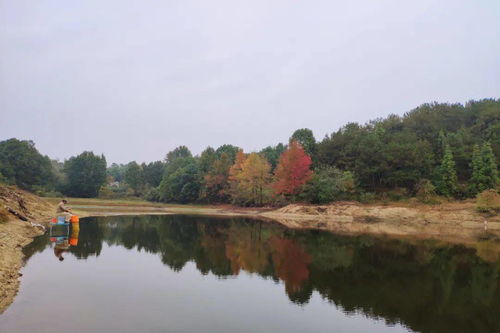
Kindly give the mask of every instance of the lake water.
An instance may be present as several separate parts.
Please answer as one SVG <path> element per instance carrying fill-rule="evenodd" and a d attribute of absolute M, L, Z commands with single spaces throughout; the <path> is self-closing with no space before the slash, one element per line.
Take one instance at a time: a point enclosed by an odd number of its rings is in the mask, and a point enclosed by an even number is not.
<path fill-rule="evenodd" d="M 247 219 L 182 216 L 138 216 L 134 217 L 106 217 L 82 219 L 78 228 L 57 227 L 52 234 L 37 238 L 25 251 L 27 263 L 22 272 L 21 289 L 14 302 L 0 318 L 0 332 L 218 332 L 500 332 L 500 262 L 497 254 L 486 243 L 475 248 L 432 241 L 408 241 L 364 236 L 348 237 L 325 232 L 291 230 L 277 224 Z"/>

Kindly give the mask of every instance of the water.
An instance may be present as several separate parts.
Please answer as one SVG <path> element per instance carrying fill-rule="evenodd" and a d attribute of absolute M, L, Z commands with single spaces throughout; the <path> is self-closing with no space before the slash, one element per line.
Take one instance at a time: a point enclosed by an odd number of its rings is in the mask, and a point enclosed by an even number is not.
<path fill-rule="evenodd" d="M 436 241 L 408 241 L 360 236 L 356 237 L 340 236 L 325 232 L 291 230 L 276 224 L 246 219 L 179 216 L 143 216 L 137 217 L 82 218 L 80 226 L 66 233 L 63 226 L 56 230 L 63 237 L 58 241 L 72 243 L 68 251 L 60 251 L 48 235 L 38 238 L 25 250 L 27 261 L 22 273 L 20 292 L 11 306 L 0 318 L 0 332 L 218 332 L 500 332 L 500 306 L 498 244 L 483 243 L 473 247 L 451 245 Z"/>

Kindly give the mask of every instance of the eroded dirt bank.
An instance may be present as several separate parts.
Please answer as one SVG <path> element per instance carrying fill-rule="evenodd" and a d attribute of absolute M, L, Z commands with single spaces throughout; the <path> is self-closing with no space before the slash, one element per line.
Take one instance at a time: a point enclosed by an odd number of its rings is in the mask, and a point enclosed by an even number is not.
<path fill-rule="evenodd" d="M 424 205 L 364 205 L 354 202 L 341 202 L 328 205 L 317 206 L 299 205 L 290 205 L 277 210 L 263 213 L 261 215 L 276 220 L 285 225 L 292 228 L 313 228 L 351 234 L 356 233 L 382 234 L 396 236 L 414 236 L 420 238 L 431 237 L 459 241 L 470 241 L 486 237 L 500 240 L 500 216 L 496 214 L 481 214 L 475 211 L 475 205 L 473 201 L 442 204 L 434 206 Z"/>
<path fill-rule="evenodd" d="M 43 231 L 38 227 L 34 226 L 29 222 L 47 224 L 55 209 L 53 205 L 32 194 L 13 187 L 0 186 L 0 208 L 8 221 L 0 223 L 0 313 L 2 313 L 12 302 L 19 288 L 19 271 L 23 263 L 23 257 L 22 248 L 32 242 L 35 236 L 43 234 Z M 19 217 L 27 219 L 23 222 Z"/>

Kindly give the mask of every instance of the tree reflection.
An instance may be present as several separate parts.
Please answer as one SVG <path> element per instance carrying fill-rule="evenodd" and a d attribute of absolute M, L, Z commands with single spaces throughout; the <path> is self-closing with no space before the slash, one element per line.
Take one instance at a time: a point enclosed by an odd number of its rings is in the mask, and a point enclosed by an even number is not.
<path fill-rule="evenodd" d="M 497 316 L 500 303 L 499 281 L 500 277 L 499 245 L 481 243 L 474 248 L 429 241 L 412 242 L 364 236 L 350 237 L 323 232 L 290 230 L 276 224 L 239 218 L 217 218 L 186 216 L 142 216 L 138 217 L 115 217 L 86 219 L 81 223 L 79 243 L 71 251 L 78 259 L 94 255 L 99 256 L 102 250 L 102 243 L 159 254 L 163 263 L 176 271 L 181 271 L 187 262 L 194 262 L 201 274 L 213 274 L 221 278 L 238 274 L 242 271 L 283 282 L 289 299 L 298 304 L 307 304 L 314 291 L 348 313 L 361 312 L 372 317 L 383 318 L 389 323 L 402 323 L 414 330 L 424 332 L 489 332 L 500 331 L 500 323 Z M 25 250 L 27 256 L 42 250 L 44 241 L 42 237 Z"/>

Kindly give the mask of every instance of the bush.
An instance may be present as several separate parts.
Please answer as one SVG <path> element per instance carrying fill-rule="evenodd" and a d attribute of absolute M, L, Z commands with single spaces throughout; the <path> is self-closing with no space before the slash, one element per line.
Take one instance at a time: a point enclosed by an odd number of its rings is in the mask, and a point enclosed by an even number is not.
<path fill-rule="evenodd" d="M 417 185 L 416 186 L 416 195 L 417 199 L 421 202 L 430 204 L 432 203 L 436 203 L 437 199 L 436 193 L 435 191 L 435 187 L 430 180 L 426 179 L 421 179 Z"/>
<path fill-rule="evenodd" d="M 161 201 L 160 200 L 160 193 L 158 189 L 159 188 L 153 187 L 155 188 L 152 188 L 145 194 L 144 199 L 148 201 L 157 202 Z"/>
<path fill-rule="evenodd" d="M 306 184 L 303 192 L 300 197 L 300 199 L 316 204 L 323 204 L 338 200 L 347 199 L 355 189 L 355 182 L 354 175 L 348 171 L 342 171 L 333 167 L 322 167 L 315 172 L 311 180 Z"/>
<path fill-rule="evenodd" d="M 476 210 L 480 212 L 500 212 L 500 196 L 497 191 L 493 189 L 489 189 L 484 191 L 477 195 L 476 206 Z"/>
<path fill-rule="evenodd" d="M 43 186 L 33 186 L 32 191 L 32 192 L 38 196 L 43 197 L 63 197 L 63 195 L 59 192 L 53 189 L 50 189 Z"/>
<path fill-rule="evenodd" d="M 117 197 L 116 193 L 106 186 L 101 186 L 101 187 L 98 194 L 98 198 L 103 199 L 114 199 Z"/>
<path fill-rule="evenodd" d="M 358 199 L 361 203 L 370 203 L 375 201 L 376 199 L 376 195 L 373 193 L 368 192 L 364 192 L 359 194 Z"/>
<path fill-rule="evenodd" d="M 398 187 L 399 188 L 396 188 L 387 192 L 387 194 L 388 198 L 392 201 L 400 201 L 408 198 L 408 192 L 406 188 L 402 188 Z"/>

